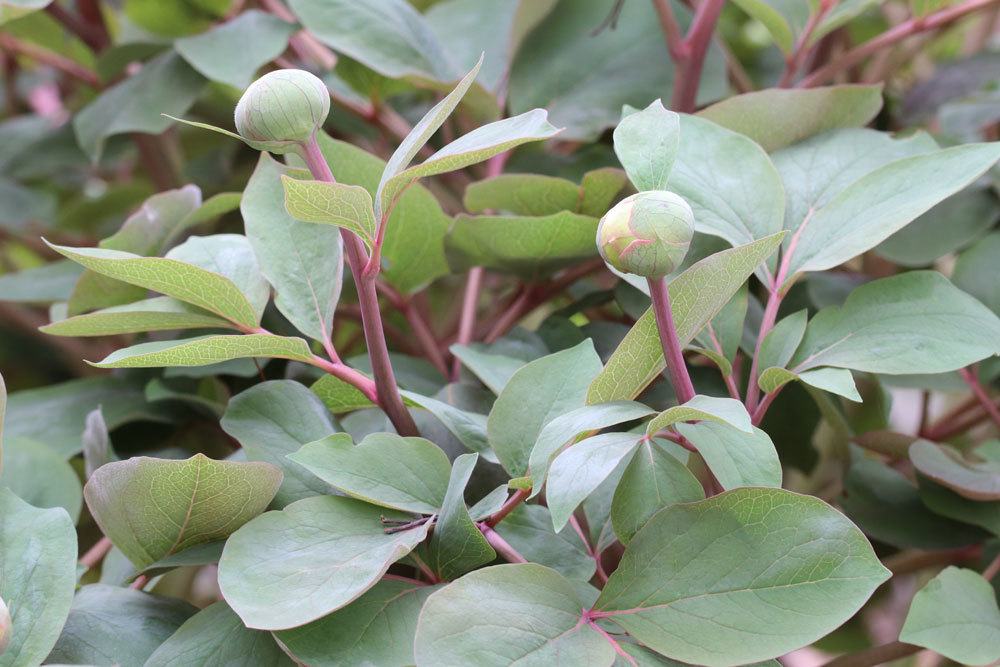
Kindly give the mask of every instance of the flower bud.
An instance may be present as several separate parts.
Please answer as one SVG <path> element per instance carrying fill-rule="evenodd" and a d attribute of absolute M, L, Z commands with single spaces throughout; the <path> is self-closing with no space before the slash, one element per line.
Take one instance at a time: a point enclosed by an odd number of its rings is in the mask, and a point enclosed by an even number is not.
<path fill-rule="evenodd" d="M 284 153 L 294 150 L 306 143 L 322 125 L 329 114 L 330 106 L 329 91 L 321 80 L 309 72 L 293 69 L 284 69 L 268 73 L 251 84 L 240 99 L 235 110 L 235 123 L 238 133 L 247 143 L 255 148 L 276 153 Z"/>
<path fill-rule="evenodd" d="M 648 191 L 638 193 L 624 199 L 607 212 L 600 222 L 597 233 L 597 243 L 600 254 L 610 266 L 620 271 L 650 278 L 660 278 L 676 270 L 687 254 L 694 231 L 694 215 L 688 203 L 677 194 L 665 191 Z"/>

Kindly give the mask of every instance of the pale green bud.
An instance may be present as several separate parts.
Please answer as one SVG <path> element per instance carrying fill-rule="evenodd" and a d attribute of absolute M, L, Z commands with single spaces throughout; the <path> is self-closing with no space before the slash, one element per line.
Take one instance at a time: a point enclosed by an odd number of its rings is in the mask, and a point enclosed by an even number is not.
<path fill-rule="evenodd" d="M 268 73 L 251 84 L 240 99 L 235 110 L 235 125 L 240 136 L 249 144 L 257 149 L 278 153 L 284 153 L 294 150 L 308 142 L 325 121 L 330 111 L 330 96 L 325 84 L 317 77 L 306 71 L 294 69 L 284 69 Z"/>
<path fill-rule="evenodd" d="M 677 194 L 665 191 L 648 191 L 635 194 L 621 201 L 605 214 L 598 227 L 597 243 L 600 254 L 608 264 L 619 271 L 649 278 L 663 277 L 675 271 L 687 254 L 694 232 L 694 215 L 688 203 Z"/>

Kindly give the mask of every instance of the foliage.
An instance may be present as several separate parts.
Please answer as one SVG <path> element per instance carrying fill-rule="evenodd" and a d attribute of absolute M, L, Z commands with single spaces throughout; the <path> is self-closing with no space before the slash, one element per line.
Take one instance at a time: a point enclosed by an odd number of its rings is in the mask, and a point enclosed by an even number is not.
<path fill-rule="evenodd" d="M 46 665 L 707 665 L 876 665 L 927 650 L 960 665 L 1000 661 L 1000 361 L 1000 204 L 997 187 L 996 0 L 931 3 L 620 0 L 78 0 L 0 0 L 0 46 L 5 80 L 0 140 L 0 667 Z"/>

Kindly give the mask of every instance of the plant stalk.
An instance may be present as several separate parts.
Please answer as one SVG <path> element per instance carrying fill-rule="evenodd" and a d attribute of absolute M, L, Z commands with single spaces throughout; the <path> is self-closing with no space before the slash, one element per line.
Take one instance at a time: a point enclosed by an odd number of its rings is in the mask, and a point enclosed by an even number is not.
<path fill-rule="evenodd" d="M 367 258 L 363 242 L 355 233 L 341 229 L 344 248 L 357 290 L 361 309 L 363 328 L 376 387 L 379 404 L 386 413 L 400 436 L 418 436 L 419 432 L 400 395 L 386 345 L 374 275 L 364 275 Z M 313 176 L 318 180 L 332 183 L 336 181 L 314 135 L 305 145 L 303 156 Z"/>
<path fill-rule="evenodd" d="M 492 528 L 481 522 L 480 529 L 483 535 L 496 552 L 506 560 L 512 563 L 527 563 L 528 561 L 518 552 Z"/>
<path fill-rule="evenodd" d="M 997 426 L 1000 426 L 1000 410 L 994 402 L 980 382 L 974 371 L 969 368 L 963 368 L 958 371 L 962 378 L 969 387 L 975 397 L 982 407 Z"/>
<path fill-rule="evenodd" d="M 668 286 L 665 278 L 647 278 L 649 289 L 668 372 L 677 399 L 680 404 L 686 403 L 694 397 L 695 391 L 683 357 L 683 349 L 678 338 L 672 316 Z"/>

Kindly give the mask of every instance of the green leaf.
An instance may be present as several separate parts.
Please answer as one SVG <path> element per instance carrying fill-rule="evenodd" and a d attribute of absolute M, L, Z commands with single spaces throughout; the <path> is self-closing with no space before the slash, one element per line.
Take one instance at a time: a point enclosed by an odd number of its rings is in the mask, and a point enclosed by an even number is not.
<path fill-rule="evenodd" d="M 296 26 L 280 19 L 271 14 L 251 9 L 238 14 L 231 20 L 200 34 L 176 40 L 175 49 L 190 65 L 207 78 L 240 89 L 246 88 L 252 81 L 258 69 L 277 57 L 287 48 L 289 38 L 296 30 Z"/>
<path fill-rule="evenodd" d="M 546 496 L 554 528 L 558 531 L 562 529 L 578 505 L 582 502 L 606 479 L 613 473 L 620 463 L 634 451 L 640 439 L 640 435 L 633 433 L 605 433 L 588 438 L 566 449 L 554 459 L 549 469 L 546 490 Z"/>
<path fill-rule="evenodd" d="M 493 463 L 499 462 L 496 455 L 490 448 L 487 435 L 487 416 L 478 413 L 460 409 L 446 402 L 407 391 L 400 392 L 406 403 L 422 407 L 430 412 L 468 449 L 479 454 L 485 459 Z"/>
<path fill-rule="evenodd" d="M 551 215 L 565 211 L 578 212 L 581 196 L 581 188 L 571 181 L 563 178 L 538 174 L 522 174 L 503 174 L 472 183 L 466 188 L 463 199 L 464 208 L 471 213 L 481 213 L 487 210 L 503 211 L 522 216 L 540 217 Z"/>
<path fill-rule="evenodd" d="M 547 112 L 541 109 L 535 109 L 525 113 L 482 126 L 464 135 L 440 149 L 419 165 L 407 168 L 410 159 L 398 164 L 398 171 L 390 172 L 390 168 L 397 169 L 396 158 L 399 151 L 390 158 L 377 195 L 376 212 L 379 219 L 392 207 L 392 203 L 406 187 L 419 178 L 458 170 L 483 161 L 528 142 L 545 140 L 554 136 L 560 131 L 548 122 Z M 416 145 L 414 154 L 422 145 Z"/>
<path fill-rule="evenodd" d="M 680 120 L 677 114 L 664 108 L 662 103 L 658 98 L 643 110 L 625 116 L 615 129 L 613 135 L 615 152 L 636 189 L 640 191 L 667 190 L 668 181 L 679 147 Z"/>
<path fill-rule="evenodd" d="M 315 393 L 332 413 L 337 415 L 371 407 L 375 405 L 367 396 L 356 387 L 340 379 L 330 375 L 324 375 L 311 386 L 311 390 Z"/>
<path fill-rule="evenodd" d="M 416 663 L 420 665 L 476 665 L 480 667 L 504 667 L 515 664 L 527 667 L 558 665 L 610 665 L 614 659 L 613 647 L 587 623 L 581 623 L 581 611 L 587 603 L 579 594 L 579 588 L 553 570 L 531 563 L 489 567 L 469 574 L 437 591 L 429 597 L 420 613 L 414 644 Z M 498 634 L 498 619 L 502 619 L 502 641 Z"/>
<path fill-rule="evenodd" d="M 692 502 L 704 499 L 704 491 L 700 482 L 680 460 L 669 452 L 655 439 L 644 439 L 640 443 L 624 472 L 614 492 L 611 509 L 611 519 L 615 534 L 623 544 L 628 544 L 632 538 L 660 509 L 679 503 Z"/>
<path fill-rule="evenodd" d="M 389 218 L 382 250 L 383 266 L 381 275 L 403 293 L 412 293 L 435 278 L 449 273 L 444 254 L 444 236 L 452 220 L 444 213 L 436 198 L 425 188 L 418 183 L 411 186 L 401 195 Z M 319 144 L 338 182 L 365 187 L 373 197 L 386 165 L 382 160 L 350 144 L 333 140 L 321 132 L 318 137 Z"/>
<path fill-rule="evenodd" d="M 427 598 L 440 587 L 413 584 L 409 582 L 383 579 L 351 604 L 310 624 L 274 633 L 278 640 L 301 662 L 316 667 L 337 667 L 360 664 L 385 665 L 413 665 L 413 641 L 419 612 Z"/>
<path fill-rule="evenodd" d="M 726 128 L 744 134 L 770 152 L 780 149 L 818 134 L 840 128 L 864 127 L 876 116 L 882 107 L 882 86 L 853 84 L 806 89 L 791 89 L 773 88 L 730 97 L 700 111 L 698 115 Z"/>
<path fill-rule="evenodd" d="M 941 202 L 881 243 L 875 250 L 878 255 L 898 264 L 909 267 L 920 267 L 930 265 L 937 259 L 966 246 L 985 234 L 994 226 L 1000 216 L 996 198 L 988 188 L 974 185 Z"/>
<path fill-rule="evenodd" d="M 283 337 L 270 334 L 250 334 L 246 335 L 212 335 L 186 339 L 142 343 L 114 352 L 103 360 L 92 365 L 99 368 L 139 368 L 173 366 L 201 366 L 239 358 L 265 357 L 282 358 L 300 361 L 309 361 L 313 357 L 306 342 L 300 338 Z"/>
<path fill-rule="evenodd" d="M 38 508 L 62 507 L 74 522 L 78 521 L 83 502 L 82 487 L 76 472 L 65 458 L 41 442 L 20 438 L 9 438 L 3 443 L 2 464 L 0 471 L 0 488 L 8 488 L 21 499 Z M 2 422 L 2 410 L 0 410 L 0 422 Z"/>
<path fill-rule="evenodd" d="M 160 114 L 184 115 L 204 88 L 205 79 L 187 64 L 176 52 L 170 50 L 145 64 L 138 73 L 107 89 L 74 116 L 73 125 L 79 145 L 94 163 L 100 160 L 106 139 L 115 135 L 130 132 L 159 134 L 171 125 L 170 119 Z"/>
<path fill-rule="evenodd" d="M 587 340 L 572 348 L 549 355 L 531 362 L 516 371 L 499 395 L 488 417 L 487 430 L 489 441 L 502 465 L 512 477 L 523 476 L 527 470 L 532 447 L 545 425 L 554 419 L 585 404 L 587 385 L 600 371 L 600 361 L 591 342 Z"/>
<path fill-rule="evenodd" d="M 267 462 L 282 469 L 284 476 L 273 503 L 279 508 L 307 497 L 331 493 L 331 488 L 288 459 L 287 455 L 298 451 L 302 445 L 326 437 L 337 430 L 329 413 L 315 395 L 299 383 L 287 379 L 260 383 L 242 392 L 231 399 L 221 420 L 221 426 L 226 433 L 238 440 L 249 461 Z"/>
<path fill-rule="evenodd" d="M 940 373 L 958 369 L 1000 352 L 1000 319 L 981 304 L 956 288 L 941 274 L 930 271 L 917 271 L 874 281 L 855 289 L 841 307 L 834 306 L 823 309 L 810 321 L 803 340 L 792 361 L 792 370 L 796 372 L 822 366 L 832 366 L 862 371 L 891 374 Z"/>
<path fill-rule="evenodd" d="M 824 36 L 849 22 L 856 17 L 878 4 L 878 0 L 846 0 L 835 4 L 820 22 L 812 34 L 809 43 L 813 45 Z"/>
<path fill-rule="evenodd" d="M 1000 537 L 1000 501 L 985 502 L 969 500 L 949 489 L 934 483 L 918 475 L 919 496 L 924 505 L 934 513 L 956 521 L 962 522 L 983 528 L 995 536 Z"/>
<path fill-rule="evenodd" d="M 295 664 L 286 656 L 270 634 L 245 628 L 241 620 L 222 600 L 207 607 L 188 619 L 150 655 L 143 667 L 205 667 L 210 665 L 251 664 L 263 667 L 291 667 Z"/>
<path fill-rule="evenodd" d="M 654 412 L 645 405 L 630 401 L 616 401 L 608 403 L 581 407 L 557 417 L 544 426 L 537 438 L 530 452 L 528 472 L 534 483 L 531 497 L 537 495 L 541 490 L 553 457 L 566 445 L 571 444 L 579 437 L 587 433 L 625 422 L 643 418 Z"/>
<path fill-rule="evenodd" d="M 380 517 L 408 520 L 407 516 L 345 497 L 323 496 L 300 500 L 279 511 L 266 512 L 236 531 L 228 540 L 219 565 L 219 582 L 224 598 L 249 628 L 281 630 L 300 626 L 320 618 L 350 603 L 378 582 L 389 566 L 408 553 L 427 537 L 428 525 L 387 535 Z"/>
<path fill-rule="evenodd" d="M 809 386 L 841 396 L 855 402 L 862 402 L 862 398 L 857 389 L 851 371 L 843 368 L 819 368 L 796 373 L 779 367 L 771 367 L 765 369 L 758 378 L 758 386 L 767 394 L 775 391 L 789 382 L 797 380 Z"/>
<path fill-rule="evenodd" d="M 108 308 L 56 321 L 39 329 L 45 333 L 60 336 L 105 336 L 153 331 L 213 328 L 233 328 L 233 324 L 206 311 L 169 297 L 155 297 L 132 303 Z"/>
<path fill-rule="evenodd" d="M 326 224 L 349 230 L 359 236 L 371 250 L 375 244 L 376 225 L 371 195 L 363 187 L 338 183 L 304 180 L 296 180 L 283 173 L 281 179 L 285 195 L 285 208 L 294 219 L 304 222 Z"/>
<path fill-rule="evenodd" d="M 996 289 L 995 270 L 995 260 L 1000 254 L 1000 233 L 991 233 L 979 242 L 960 254 L 955 264 L 952 279 L 954 284 L 986 305 L 995 313 L 1000 314 L 1000 290 Z"/>
<path fill-rule="evenodd" d="M 752 433 L 746 433 L 735 429 L 726 424 L 706 422 L 694 424 L 681 423 L 674 425 L 678 432 L 692 443 L 701 455 L 724 489 L 729 490 L 739 487 L 755 486 L 780 488 L 782 481 L 782 469 L 775 446 L 768 435 L 761 429 L 754 427 Z"/>
<path fill-rule="evenodd" d="M 3 296 L 2 300 L 8 302 L 38 303 L 43 304 L 68 300 L 83 270 L 79 265 L 68 260 L 58 260 L 44 265 L 20 271 L 0 275 L 0 292 Z"/>
<path fill-rule="evenodd" d="M 621 169 L 606 167 L 589 171 L 584 174 L 581 181 L 582 198 L 579 209 L 582 214 L 597 217 L 603 216 L 610 208 L 616 197 L 627 184 L 627 176 Z"/>
<path fill-rule="evenodd" d="M 591 141 L 620 121 L 623 104 L 643 108 L 673 87 L 674 67 L 649 67 L 650 63 L 668 63 L 670 59 L 652 3 L 628 2 L 620 9 L 614 28 L 606 24 L 611 6 L 604 0 L 561 0 L 544 20 L 527 36 L 511 68 L 508 99 L 511 112 L 516 114 L 538 107 L 548 108 L 554 125 L 566 127 L 562 139 Z M 707 52 L 697 100 L 699 104 L 714 101 L 726 93 L 724 58 L 719 48 L 712 44 Z M 682 3 L 674 3 L 674 11 L 683 32 L 690 25 L 690 11 Z"/>
<path fill-rule="evenodd" d="M 746 137 L 698 116 L 680 116 L 680 146 L 669 186 L 688 201 L 695 213 L 695 230 L 721 237 L 735 246 L 762 239 L 781 230 L 784 218 L 784 191 L 779 174 L 762 148 Z"/>
<path fill-rule="evenodd" d="M 803 309 L 788 316 L 779 321 L 767 334 L 762 341 L 759 354 L 756 360 L 758 368 L 768 369 L 772 367 L 785 368 L 794 355 L 801 342 L 806 329 L 808 318 L 808 311 Z"/>
<path fill-rule="evenodd" d="M 105 665 L 119 665 L 123 667 L 142 667 L 153 652 L 177 630 L 185 621 L 196 613 L 197 609 L 185 601 L 176 598 L 153 595 L 137 590 L 102 584 L 94 584 L 83 587 L 74 599 L 68 618 L 57 643 L 48 658 L 49 663 Z"/>
<path fill-rule="evenodd" d="M 847 187 L 801 225 L 796 232 L 797 242 L 792 253 L 788 274 L 791 281 L 797 273 L 832 268 L 874 247 L 938 203 L 967 186 L 978 178 L 1000 158 L 1000 142 L 985 144 L 973 144 L 945 149 L 896 161 L 878 169 Z"/>
<path fill-rule="evenodd" d="M 254 306 L 233 281 L 222 275 L 180 260 L 154 257 L 143 257 L 127 252 L 98 248 L 71 248 L 49 244 L 54 250 L 89 269 L 105 276 L 147 289 L 153 290 L 208 310 L 237 324 L 252 328 L 259 324 L 259 318 Z"/>
<path fill-rule="evenodd" d="M 423 16 L 404 0 L 290 0 L 289 5 L 304 27 L 325 44 L 389 78 L 413 78 L 422 82 L 451 81 L 455 73 L 443 46 L 438 40 Z"/>
<path fill-rule="evenodd" d="M 177 260 L 212 272 L 230 280 L 240 291 L 253 309 L 256 322 L 259 322 L 270 296 L 271 287 L 264 278 L 250 242 L 245 236 L 236 234 L 218 234 L 204 237 L 195 236 L 189 237 L 185 242 L 171 249 L 165 256 L 167 260 Z"/>
<path fill-rule="evenodd" d="M 0 3 L 0 25 L 4 24 L 33 12 L 43 9 L 50 4 L 53 0 L 3 0 Z"/>
<path fill-rule="evenodd" d="M 815 498 L 776 489 L 750 488 L 727 492 L 697 503 L 674 505 L 658 512 L 632 540 L 619 566 L 606 585 L 594 607 L 640 642 L 663 655 L 686 662 L 721 667 L 769 659 L 809 644 L 827 634 L 852 617 L 890 573 L 880 563 L 861 531 L 836 510 Z"/>
<path fill-rule="evenodd" d="M 458 82 L 454 88 L 421 118 L 402 141 L 387 162 L 381 176 L 373 198 L 376 220 L 381 224 L 383 214 L 391 209 L 395 199 L 405 187 L 401 185 L 390 186 L 389 184 L 406 170 L 415 156 L 447 119 L 458 105 L 474 81 L 482 64 L 483 58 L 481 56 L 474 67 L 463 77 Z M 400 11 L 402 17 L 408 16 L 406 9 Z M 390 0 L 395 3 L 400 0 Z"/>
<path fill-rule="evenodd" d="M 695 395 L 686 403 L 672 407 L 660 413 L 646 425 L 646 433 L 650 436 L 679 422 L 694 421 L 709 421 L 727 425 L 737 430 L 749 433 L 753 432 L 749 414 L 741 402 L 730 398 L 721 398 L 702 395 Z"/>
<path fill-rule="evenodd" d="M 264 274 L 276 291 L 275 306 L 299 331 L 311 338 L 322 341 L 331 335 L 333 315 L 341 293 L 343 266 L 342 241 L 339 229 L 299 222 L 290 216 L 284 207 L 281 178 L 295 172 L 278 163 L 266 153 L 262 153 L 253 174 L 247 184 L 240 207 L 247 234 Z"/>
<path fill-rule="evenodd" d="M 81 435 L 84 431 L 87 414 L 102 405 L 108 426 L 112 429 L 136 420 L 165 421 L 165 412 L 148 404 L 143 393 L 142 384 L 132 380 L 109 376 L 74 380 L 42 388 L 15 392 L 9 396 L 5 435 L 7 439 L 23 438 L 44 443 L 67 458 L 79 453 L 82 448 Z"/>
<path fill-rule="evenodd" d="M 916 488 L 899 472 L 875 460 L 860 457 L 853 462 L 845 480 L 845 494 L 839 501 L 840 507 L 873 539 L 903 549 L 912 548 L 933 550 L 962 547 L 982 541 L 987 536 L 981 530 L 946 518 L 931 511 L 922 503 Z"/>
<path fill-rule="evenodd" d="M 989 582 L 975 571 L 949 566 L 928 583 L 915 595 L 900 634 L 900 641 L 928 648 L 958 663 L 966 665 L 989 665 L 1000 659 L 1000 614 L 995 593 Z"/>
<path fill-rule="evenodd" d="M 452 345 L 450 350 L 479 380 L 498 396 L 514 374 L 527 363 L 543 356 L 548 350 L 520 349 L 501 349 L 497 344 L 487 345 L 480 343 L 473 343 L 469 345 Z"/>
<path fill-rule="evenodd" d="M 735 4 L 765 27 L 776 44 L 787 57 L 793 52 L 797 36 L 803 29 L 810 13 L 810 5 L 800 0 L 794 0 L 787 2 L 780 0 L 734 0 Z"/>
<path fill-rule="evenodd" d="M 445 580 L 450 580 L 496 559 L 497 555 L 473 520 L 465 503 L 464 494 L 478 459 L 478 454 L 471 453 L 458 456 L 453 464 L 445 498 L 434 528 L 429 547 L 429 566 Z"/>
<path fill-rule="evenodd" d="M 783 234 L 777 234 L 746 245 L 719 252 L 698 262 L 672 280 L 669 287 L 673 318 L 681 344 L 686 345 L 709 322 L 713 319 L 759 265 L 771 255 L 780 243 Z M 650 308 L 639 319 L 607 362 L 604 369 L 593 382 L 588 390 L 587 401 L 591 404 L 636 398 L 665 368 L 662 348 L 653 312 Z"/>
<path fill-rule="evenodd" d="M 450 470 L 448 458 L 438 446 L 426 439 L 415 437 L 403 437 L 390 433 L 372 433 L 355 447 L 349 434 L 337 433 L 307 444 L 287 457 L 334 488 L 351 497 L 384 507 L 417 513 L 434 514 L 440 509 L 447 489 Z"/>
<path fill-rule="evenodd" d="M 590 556 L 581 538 L 572 527 L 564 527 L 559 533 L 553 532 L 551 516 L 548 509 L 540 505 L 529 505 L 521 504 L 498 524 L 495 529 L 516 551 L 524 556 L 528 561 L 549 567 L 570 579 L 588 581 L 594 575 L 595 567 L 594 558 Z"/>
<path fill-rule="evenodd" d="M 265 509 L 271 501 L 281 481 L 281 471 L 267 463 L 218 461 L 197 454 L 186 461 L 137 457 L 103 466 L 92 475 L 85 486 L 84 493 L 89 509 L 105 535 L 140 569 L 167 556 L 199 544 L 224 538 Z"/>
<path fill-rule="evenodd" d="M 908 450 L 910 461 L 919 472 L 960 495 L 971 500 L 986 501 L 1000 500 L 1000 462 L 988 460 L 975 461 L 964 458 L 961 453 L 949 447 L 924 440 L 916 440 Z"/>
<path fill-rule="evenodd" d="M 0 599 L 9 611 L 12 624 L 6 649 L 0 652 L 0 666 L 11 667 L 42 664 L 56 642 L 70 609 L 76 584 L 77 541 L 73 523 L 63 509 L 38 509 L 21 500 L 8 489 L 0 489 L 0 569 L 4 573 L 0 580 Z"/>
<path fill-rule="evenodd" d="M 474 266 L 482 266 L 517 275 L 527 282 L 541 281 L 549 274 L 597 254 L 595 239 L 598 222 L 597 218 L 566 211 L 539 217 L 483 215 L 479 216 L 457 215 L 446 237 L 446 249 L 450 266 L 457 272 L 464 271 Z"/>

